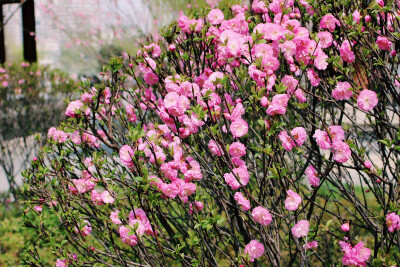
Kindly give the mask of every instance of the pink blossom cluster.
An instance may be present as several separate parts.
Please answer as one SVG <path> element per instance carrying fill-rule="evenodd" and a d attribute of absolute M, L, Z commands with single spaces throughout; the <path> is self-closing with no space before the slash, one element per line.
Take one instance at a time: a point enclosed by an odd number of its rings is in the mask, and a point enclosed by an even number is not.
<path fill-rule="evenodd" d="M 97 182 L 97 181 L 88 171 L 84 170 L 82 173 L 82 177 L 79 179 L 73 179 L 71 184 L 69 184 L 68 188 L 72 194 L 82 194 L 90 191 L 93 190 Z"/>
<path fill-rule="evenodd" d="M 371 254 L 371 250 L 368 248 L 364 247 L 364 243 L 362 241 L 353 247 L 348 243 L 344 241 L 339 241 L 339 245 L 340 245 L 344 254 L 343 259 L 342 257 L 342 262 L 344 266 L 366 266 L 366 262 L 369 258 Z"/>
<path fill-rule="evenodd" d="M 103 191 L 102 193 L 98 193 L 97 190 L 93 190 L 92 192 L 91 190 L 91 198 L 92 202 L 96 205 L 109 204 L 110 202 L 110 204 L 114 203 L 114 199 L 110 194 L 108 191 Z"/>
<path fill-rule="evenodd" d="M 86 220 L 82 220 L 84 221 L 78 225 L 79 229 L 76 226 L 75 228 L 75 232 L 81 234 L 83 236 L 87 236 L 91 234 L 92 230 L 92 228 L 90 222 Z"/>
<path fill-rule="evenodd" d="M 152 227 L 147 217 L 145 212 L 141 209 L 135 209 L 129 213 L 129 222 L 128 226 L 120 226 L 119 232 L 122 242 L 130 246 L 134 246 L 138 244 L 138 239 L 145 234 L 150 235 L 154 235 Z M 134 234 L 130 232 L 134 231 Z M 116 220 L 116 218 L 113 219 Z"/>
<path fill-rule="evenodd" d="M 316 142 L 320 148 L 324 150 L 328 149 L 332 149 L 333 155 L 333 159 L 339 163 L 343 163 L 347 162 L 351 155 L 351 151 L 349 146 L 345 141 L 344 143 L 345 135 L 344 130 L 339 126 L 332 126 L 328 127 L 328 132 L 321 130 L 317 129 L 313 136 Z"/>
<path fill-rule="evenodd" d="M 290 133 L 290 137 L 286 131 L 279 132 L 281 133 L 278 136 L 282 143 L 283 148 L 288 151 L 290 151 L 295 147 L 299 147 L 303 145 L 307 138 L 307 134 L 304 128 L 302 127 L 295 127 Z"/>

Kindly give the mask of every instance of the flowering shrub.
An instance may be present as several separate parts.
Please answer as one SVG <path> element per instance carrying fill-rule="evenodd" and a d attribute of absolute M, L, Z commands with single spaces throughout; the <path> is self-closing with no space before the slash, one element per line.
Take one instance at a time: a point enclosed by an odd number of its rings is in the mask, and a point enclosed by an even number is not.
<path fill-rule="evenodd" d="M 147 44 L 127 61 L 112 58 L 103 73 L 103 83 L 95 86 L 83 86 L 81 98 L 71 102 L 66 111 L 69 121 L 48 131 L 49 144 L 25 173 L 26 213 L 26 226 L 33 227 L 59 257 L 56 266 L 94 264 L 155 266 L 180 264 L 184 266 L 243 266 L 258 263 L 275 266 L 342 264 L 352 266 L 400 264 L 399 243 L 399 195 L 397 163 L 400 149 L 398 60 L 395 48 L 398 36 L 398 2 L 373 1 L 366 6 L 364 1 L 254 1 L 251 7 L 236 5 L 218 10 L 200 10 L 188 16 L 182 15 L 177 22 L 162 30 L 163 42 Z M 33 247 L 27 247 L 26 263 L 38 266 L 39 258 Z M 65 240 L 52 238 L 53 231 L 65 231 Z M 50 212 L 48 216 L 33 208 L 38 205 Z M 60 220 L 57 224 L 50 223 L 55 216 Z"/>

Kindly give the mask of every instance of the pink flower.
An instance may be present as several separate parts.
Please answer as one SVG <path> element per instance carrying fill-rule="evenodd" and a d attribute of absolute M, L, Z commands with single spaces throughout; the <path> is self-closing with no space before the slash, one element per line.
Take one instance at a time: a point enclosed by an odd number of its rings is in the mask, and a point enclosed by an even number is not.
<path fill-rule="evenodd" d="M 319 40 L 319 45 L 323 48 L 329 48 L 331 46 L 333 39 L 332 34 L 329 32 L 325 31 L 317 33 L 317 37 L 321 40 Z"/>
<path fill-rule="evenodd" d="M 267 209 L 261 206 L 257 206 L 259 207 L 254 208 L 252 212 L 252 216 L 254 220 L 262 225 L 266 225 L 265 226 L 270 224 L 272 220 L 272 217 Z"/>
<path fill-rule="evenodd" d="M 330 14 L 327 14 L 321 19 L 320 24 L 320 28 L 325 29 L 327 29 L 332 32 L 335 30 L 336 26 L 340 26 L 340 22 L 334 16 Z"/>
<path fill-rule="evenodd" d="M 348 63 L 350 63 L 354 62 L 355 58 L 355 55 L 353 51 L 352 53 L 351 46 L 348 40 L 345 40 L 342 44 L 339 50 L 340 51 L 340 55 L 343 60 Z"/>
<path fill-rule="evenodd" d="M 132 231 L 128 228 L 124 226 L 121 226 L 119 229 L 119 231 L 122 242 L 130 246 L 134 246 L 137 245 L 138 241 L 138 240 L 137 236 L 133 234 L 129 235 L 128 233 Z"/>
<path fill-rule="evenodd" d="M 314 70 L 310 68 L 307 72 L 307 76 L 312 86 L 318 86 L 320 82 L 320 79 L 318 75 Z"/>
<path fill-rule="evenodd" d="M 328 56 L 321 50 L 319 50 L 315 59 L 314 58 L 314 63 L 315 67 L 319 70 L 325 70 L 327 68 L 328 64 L 326 60 L 328 59 Z"/>
<path fill-rule="evenodd" d="M 294 143 L 292 139 L 289 136 L 286 131 L 281 131 L 278 136 L 282 143 L 283 148 L 288 151 L 291 151 L 293 149 Z"/>
<path fill-rule="evenodd" d="M 281 81 L 287 88 L 287 92 L 291 94 L 294 92 L 298 84 L 298 80 L 294 78 L 295 77 L 289 75 L 285 75 L 282 79 Z"/>
<path fill-rule="evenodd" d="M 307 134 L 304 128 L 302 127 L 296 127 L 291 131 L 291 135 L 292 135 L 297 146 L 302 146 L 305 141 L 307 138 Z"/>
<path fill-rule="evenodd" d="M 157 84 L 159 80 L 158 76 L 152 72 L 148 72 L 144 74 L 144 79 L 147 84 L 152 85 Z"/>
<path fill-rule="evenodd" d="M 366 266 L 366 262 L 369 258 L 371 254 L 371 250 L 367 248 L 365 248 L 363 243 L 362 241 L 357 244 L 354 248 L 348 243 L 343 241 L 339 241 L 339 244 L 344 252 L 344 255 L 342 259 L 342 264 L 345 266 Z"/>
<path fill-rule="evenodd" d="M 39 212 L 42 212 L 42 207 L 40 204 L 39 206 L 35 206 L 34 209 Z"/>
<path fill-rule="evenodd" d="M 81 232 L 82 236 L 86 236 L 90 234 L 91 234 L 92 230 L 91 225 L 89 222 L 90 221 L 84 220 L 82 224 L 79 224 L 80 230 L 80 234 Z M 75 230 L 78 234 L 79 232 L 79 231 L 76 227 Z"/>
<path fill-rule="evenodd" d="M 287 193 L 287 197 L 285 201 L 285 208 L 289 210 L 289 211 L 293 211 L 297 210 L 302 200 L 302 197 L 293 191 L 292 190 L 288 190 Z"/>
<path fill-rule="evenodd" d="M 263 38 L 267 40 L 271 40 L 273 41 L 281 39 L 284 35 L 284 31 L 282 26 L 278 24 L 272 23 L 266 23 L 264 24 L 260 23 L 254 28 L 253 32 L 256 33 L 256 32 L 261 33 L 263 34 Z"/>
<path fill-rule="evenodd" d="M 318 174 L 313 166 L 312 167 L 311 165 L 306 168 L 305 172 L 307 176 L 308 180 L 311 185 L 315 187 L 319 186 L 320 180 L 318 176 Z"/>
<path fill-rule="evenodd" d="M 359 95 L 357 99 L 357 103 L 360 109 L 361 109 L 365 111 L 371 111 L 378 103 L 378 101 L 377 94 L 373 91 L 366 89 L 364 89 Z"/>
<path fill-rule="evenodd" d="M 400 228 L 400 216 L 393 212 L 386 216 L 386 226 L 388 227 L 388 231 L 390 232 L 394 232 L 395 230 L 399 230 Z"/>
<path fill-rule="evenodd" d="M 335 88 L 332 92 L 332 96 L 337 100 L 348 100 L 353 94 L 354 93 L 350 90 L 348 89 L 351 89 L 351 85 L 347 82 L 338 82 L 336 87 Z"/>
<path fill-rule="evenodd" d="M 268 107 L 267 109 L 267 113 L 270 117 L 271 116 L 279 114 L 282 115 L 286 113 L 286 106 L 288 105 L 289 97 L 287 94 L 278 94 L 274 96 L 271 103 Z"/>
<path fill-rule="evenodd" d="M 208 146 L 212 153 L 218 156 L 222 156 L 224 153 L 224 152 L 221 147 L 221 146 L 216 143 L 213 139 L 211 139 L 208 144 Z"/>
<path fill-rule="evenodd" d="M 330 141 L 328 133 L 325 131 L 324 131 L 317 129 L 312 137 L 315 138 L 318 145 L 321 149 L 329 149 L 331 146 L 331 141 Z"/>
<path fill-rule="evenodd" d="M 110 194 L 108 191 L 103 191 L 100 196 L 102 201 L 102 202 L 107 204 L 110 203 L 110 204 L 114 203 L 114 199 Z"/>
<path fill-rule="evenodd" d="M 365 18 L 364 18 L 367 23 L 371 21 L 371 16 L 370 15 L 366 15 Z"/>
<path fill-rule="evenodd" d="M 359 11 L 357 10 L 355 10 L 352 15 L 353 17 L 353 21 L 357 22 L 355 23 L 358 24 L 360 23 L 361 16 Z"/>
<path fill-rule="evenodd" d="M 91 193 L 91 198 L 92 202 L 96 205 L 102 205 L 103 203 L 101 199 L 101 194 L 98 193 L 97 190 L 93 190 Z"/>
<path fill-rule="evenodd" d="M 378 36 L 376 43 L 378 45 L 379 49 L 384 50 L 390 51 L 391 49 L 392 43 L 387 38 L 382 36 Z"/>
<path fill-rule="evenodd" d="M 371 169 L 372 168 L 372 164 L 371 161 L 365 161 L 364 163 L 364 167 L 368 169 Z"/>
<path fill-rule="evenodd" d="M 239 157 L 239 158 L 245 155 L 246 153 L 246 148 L 242 143 L 238 142 L 235 142 L 231 144 L 229 148 L 229 152 L 232 157 Z"/>
<path fill-rule="evenodd" d="M 194 212 L 192 211 L 199 212 L 204 208 L 204 204 L 203 203 L 199 201 L 195 201 L 194 204 L 195 202 L 194 210 L 193 207 L 192 203 L 189 204 L 189 214 L 191 214 Z"/>
<path fill-rule="evenodd" d="M 247 185 L 247 184 L 249 180 L 249 174 L 246 167 L 245 166 L 243 167 L 235 168 L 233 169 L 233 173 L 226 173 L 224 174 L 225 182 L 233 189 L 231 190 L 236 190 L 241 187 L 241 183 L 243 186 Z M 235 178 L 238 177 L 240 181 L 240 183 L 238 182 L 239 181 Z"/>
<path fill-rule="evenodd" d="M 249 200 L 245 198 L 241 192 L 237 192 L 234 194 L 234 198 L 235 200 L 240 206 L 243 211 L 246 211 L 250 209 L 251 208 Z"/>
<path fill-rule="evenodd" d="M 62 259 L 57 259 L 56 263 L 55 264 L 56 267 L 65 267 L 69 266 L 67 265 L 67 261 L 66 259 L 60 260 Z"/>
<path fill-rule="evenodd" d="M 251 240 L 251 242 L 247 245 L 246 246 L 244 252 L 250 256 L 250 261 L 254 263 L 254 259 L 256 259 L 262 256 L 265 250 L 264 251 L 264 246 L 256 240 Z"/>
<path fill-rule="evenodd" d="M 329 127 L 328 130 L 329 135 L 332 142 L 333 143 L 339 142 L 344 140 L 345 139 L 345 135 L 344 131 L 341 126 L 339 126 L 333 125 Z"/>
<path fill-rule="evenodd" d="M 347 162 L 351 155 L 351 151 L 348 144 L 344 142 L 340 141 L 340 142 L 333 143 L 331 147 L 333 152 L 333 160 L 334 160 L 340 163 L 344 163 Z"/>
<path fill-rule="evenodd" d="M 132 158 L 134 156 L 134 152 L 132 148 L 130 146 L 126 145 L 125 145 L 121 147 L 119 154 L 121 162 L 126 166 L 126 167 L 131 168 L 133 167 L 133 163 Z"/>
<path fill-rule="evenodd" d="M 309 222 L 306 220 L 302 220 L 293 226 L 293 227 L 291 231 L 294 237 L 295 236 L 296 238 L 305 237 L 306 237 L 309 231 Z"/>
<path fill-rule="evenodd" d="M 224 19 L 224 15 L 222 11 L 219 9 L 212 9 L 209 13 L 207 17 L 211 24 L 216 25 L 220 24 Z"/>
<path fill-rule="evenodd" d="M 317 248 L 318 246 L 318 241 L 314 241 L 310 242 L 306 243 L 308 244 L 303 245 L 303 248 L 308 250 L 309 249 Z"/>
<path fill-rule="evenodd" d="M 341 225 L 341 230 L 345 232 L 348 232 L 350 230 L 350 226 L 349 222 L 346 223 Z"/>
<path fill-rule="evenodd" d="M 72 101 L 68 106 L 65 112 L 65 115 L 69 117 L 76 117 L 80 111 L 83 106 L 83 103 L 79 100 L 74 100 L 76 101 Z"/>
<path fill-rule="evenodd" d="M 248 131 L 248 125 L 246 121 L 242 119 L 236 119 L 236 120 L 232 122 L 230 126 L 230 130 L 233 135 L 234 136 L 239 138 L 240 137 L 244 136 Z"/>
<path fill-rule="evenodd" d="M 110 218 L 114 224 L 122 224 L 121 220 L 119 219 L 118 214 L 121 211 L 117 210 L 112 212 L 111 213 Z"/>

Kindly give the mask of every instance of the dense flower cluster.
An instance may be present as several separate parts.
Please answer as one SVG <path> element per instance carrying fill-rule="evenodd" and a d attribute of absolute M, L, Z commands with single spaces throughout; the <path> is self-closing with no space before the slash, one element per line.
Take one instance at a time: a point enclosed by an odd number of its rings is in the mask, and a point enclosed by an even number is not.
<path fill-rule="evenodd" d="M 43 177 L 64 189 L 68 199 L 83 215 L 70 221 L 85 220 L 94 238 L 106 231 L 110 237 L 98 249 L 118 264 L 135 262 L 159 264 L 180 262 L 184 265 L 216 266 L 221 258 L 234 266 L 256 261 L 270 263 L 274 266 L 291 265 L 309 265 L 324 258 L 324 248 L 335 249 L 335 257 L 340 254 L 344 265 L 366 266 L 372 252 L 361 242 L 354 246 L 348 239 L 363 231 L 378 241 L 388 233 L 397 234 L 400 218 L 395 211 L 398 193 L 395 166 L 398 142 L 396 128 L 388 116 L 398 117 L 397 104 L 389 105 L 396 97 L 387 97 L 368 75 L 380 80 L 389 70 L 376 70 L 379 54 L 389 57 L 393 38 L 382 30 L 378 39 L 354 39 L 365 30 L 367 18 L 359 9 L 337 13 L 336 6 L 317 10 L 312 1 L 254 0 L 251 7 L 234 5 L 228 10 L 214 9 L 182 16 L 162 33 L 165 40 L 144 45 L 133 57 L 110 60 L 104 84 L 84 89 L 80 99 L 71 102 L 66 111 L 70 123 L 62 127 L 49 129 L 48 138 L 58 157 L 50 158 L 52 172 L 41 175 L 42 168 L 35 168 L 46 160 L 39 160 L 33 167 L 30 178 L 32 183 L 40 182 Z M 365 194 L 372 193 L 384 212 L 378 215 L 372 213 Z M 354 185 L 356 178 L 369 189 L 359 194 Z M 370 160 L 377 150 L 382 155 L 385 165 Z M 387 23 L 378 12 L 372 23 Z M 91 252 L 90 256 L 100 262 L 103 256 Z M 50 196 L 35 185 L 44 198 Z M 374 47 L 379 50 L 365 52 L 366 47 Z M 305 21 L 315 22 L 313 29 Z M 392 246 L 383 242 L 389 252 Z M 389 115 L 384 112 L 384 107 L 389 107 Z M 387 91 L 396 94 L 391 86 Z"/>

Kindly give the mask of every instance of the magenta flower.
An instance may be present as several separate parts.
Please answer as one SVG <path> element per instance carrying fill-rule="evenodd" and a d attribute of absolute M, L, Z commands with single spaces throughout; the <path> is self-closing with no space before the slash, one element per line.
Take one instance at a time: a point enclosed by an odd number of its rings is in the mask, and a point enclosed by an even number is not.
<path fill-rule="evenodd" d="M 159 80 L 158 76 L 152 72 L 148 72 L 144 74 L 144 79 L 147 84 L 152 85 L 157 84 Z"/>
<path fill-rule="evenodd" d="M 377 40 L 376 41 L 377 46 L 378 44 L 379 49 L 384 50 L 390 51 L 391 49 L 392 43 L 387 38 L 382 36 L 378 36 Z"/>
<path fill-rule="evenodd" d="M 378 103 L 378 101 L 377 94 L 373 91 L 366 89 L 364 89 L 359 95 L 357 99 L 357 103 L 360 109 L 361 109 L 365 111 L 371 111 Z"/>
<path fill-rule="evenodd" d="M 363 242 L 359 242 L 356 246 L 352 247 L 349 243 L 343 241 L 339 241 L 339 244 L 344 252 L 344 255 L 342 259 L 342 264 L 345 266 L 366 266 L 366 262 L 369 258 L 371 254 L 371 250 L 367 248 L 365 248 Z"/>
<path fill-rule="evenodd" d="M 240 206 L 243 211 L 246 211 L 250 209 L 251 208 L 249 200 L 245 198 L 241 192 L 237 192 L 234 194 L 234 198 L 235 200 Z"/>
<path fill-rule="evenodd" d="M 256 259 L 262 256 L 265 250 L 263 245 L 256 240 L 252 240 L 248 245 L 246 245 L 244 252 L 250 256 L 250 261 L 254 263 L 254 259 Z"/>
<path fill-rule="evenodd" d="M 308 180 L 311 185 L 315 187 L 319 186 L 320 181 L 320 177 L 319 179 L 318 174 L 313 166 L 312 167 L 311 165 L 306 168 L 305 172 L 307 176 Z"/>
<path fill-rule="evenodd" d="M 288 190 L 287 193 L 287 197 L 285 201 L 285 208 L 289 210 L 289 211 L 293 211 L 297 210 L 302 200 L 302 197 L 293 191 L 292 190 Z"/>
<path fill-rule="evenodd" d="M 327 29 L 332 32 L 335 30 L 336 26 L 340 26 L 340 22 L 334 16 L 330 14 L 327 14 L 321 19 L 320 24 L 320 28 L 325 29 Z"/>
<path fill-rule="evenodd" d="M 351 155 L 351 151 L 348 144 L 344 142 L 340 141 L 339 142 L 333 143 L 331 147 L 333 152 L 333 160 L 334 160 L 340 163 L 344 163 L 347 162 Z"/>
<path fill-rule="evenodd" d="M 400 229 L 400 216 L 393 212 L 386 216 L 386 223 L 389 232 L 393 232 Z"/>
<path fill-rule="evenodd" d="M 349 222 L 346 223 L 341 225 L 341 230 L 345 232 L 348 232 L 350 230 L 350 226 Z"/>
<path fill-rule="evenodd" d="M 252 216 L 254 220 L 262 225 L 266 225 L 265 226 L 270 224 L 272 220 L 272 216 L 271 215 L 267 209 L 261 206 L 257 206 L 259 207 L 254 208 L 252 212 Z"/>
<path fill-rule="evenodd" d="M 309 231 L 309 222 L 306 220 L 302 220 L 293 226 L 293 227 L 291 231 L 294 237 L 295 236 L 296 238 L 305 237 L 306 237 Z"/>
<path fill-rule="evenodd" d="M 372 164 L 371 161 L 365 161 L 364 163 L 364 167 L 368 169 L 371 169 L 372 168 Z"/>
<path fill-rule="evenodd" d="M 347 82 L 338 82 L 336 87 L 335 88 L 332 92 L 332 96 L 337 100 L 346 100 L 350 99 L 353 94 L 354 93 L 350 90 L 348 89 L 351 89 L 351 85 Z"/>

